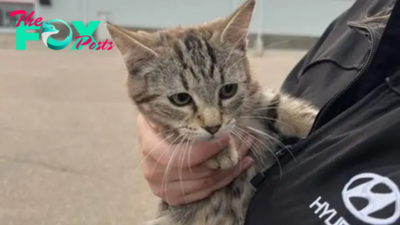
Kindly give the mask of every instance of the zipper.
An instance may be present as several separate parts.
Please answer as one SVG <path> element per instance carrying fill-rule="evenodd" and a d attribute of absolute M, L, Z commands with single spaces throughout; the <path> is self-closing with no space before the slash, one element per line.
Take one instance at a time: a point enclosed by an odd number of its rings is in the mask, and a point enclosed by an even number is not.
<path fill-rule="evenodd" d="M 353 78 L 350 82 L 332 97 L 326 104 L 322 109 L 312 127 L 308 135 L 312 134 L 317 129 L 320 122 L 326 112 L 332 104 L 357 82 L 361 76 L 365 71 L 365 70 L 369 65 L 373 55 L 375 51 L 375 39 L 372 32 L 371 28 L 370 28 L 366 26 L 362 26 L 355 23 L 348 23 L 349 26 L 361 29 L 365 29 L 370 37 L 371 41 L 371 50 L 368 55 L 366 60 L 362 66 L 360 71 Z"/>
<path fill-rule="evenodd" d="M 261 187 L 261 186 L 264 182 L 265 178 L 268 176 L 270 171 L 275 165 L 272 166 L 272 167 L 262 171 L 257 174 L 251 179 L 251 183 L 253 186 L 253 187 L 257 189 Z M 290 150 L 296 147 L 297 146 L 299 142 L 303 140 L 304 139 L 299 139 L 296 143 L 290 144 L 288 144 L 278 150 L 274 155 L 276 159 L 280 162 L 281 162 L 283 157 L 288 154 L 289 150 L 291 153 L 291 154 L 295 154 Z"/>
<path fill-rule="evenodd" d="M 349 22 L 348 25 L 351 27 L 356 28 L 363 29 L 368 32 L 369 37 L 370 35 L 371 43 L 371 50 L 368 55 L 359 72 L 354 76 L 352 80 L 348 83 L 330 99 L 322 109 L 312 127 L 310 130 L 309 134 L 307 136 L 315 132 L 321 120 L 321 119 L 333 103 L 355 84 L 364 72 L 369 65 L 373 55 L 374 55 L 375 51 L 375 46 L 376 42 L 372 32 L 371 28 L 367 26 L 363 26 L 358 24 Z M 305 142 L 306 138 L 301 138 L 295 145 L 291 146 L 291 150 L 292 154 L 294 154 L 300 150 L 304 144 L 303 143 Z"/>

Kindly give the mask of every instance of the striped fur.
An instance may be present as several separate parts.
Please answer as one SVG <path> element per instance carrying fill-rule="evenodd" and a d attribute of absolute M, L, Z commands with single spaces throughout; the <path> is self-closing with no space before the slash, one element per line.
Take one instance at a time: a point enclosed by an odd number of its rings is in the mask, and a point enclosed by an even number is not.
<path fill-rule="evenodd" d="M 173 135 L 168 141 L 176 143 L 186 141 L 209 140 L 217 136 L 228 133 L 239 138 L 245 133 L 257 139 L 251 147 L 250 155 L 255 159 L 255 165 L 226 187 L 214 193 L 206 199 L 190 204 L 172 207 L 164 202 L 160 205 L 158 218 L 148 223 L 152 225 L 239 225 L 243 224 L 248 204 L 254 191 L 249 180 L 258 172 L 269 167 L 274 161 L 274 152 L 277 148 L 277 138 L 282 135 L 304 137 L 308 133 L 317 111 L 308 103 L 271 90 L 263 91 L 258 82 L 252 78 L 246 51 L 248 29 L 255 6 L 255 0 L 248 0 L 228 18 L 197 26 L 184 28 L 180 27 L 153 33 L 134 32 L 109 24 L 107 28 L 114 42 L 121 53 L 129 73 L 128 78 L 128 88 L 130 96 L 140 112 L 153 122 L 162 126 L 165 137 Z M 232 167 L 238 163 L 237 143 L 233 141 L 229 146 L 207 162 L 207 166 L 214 169 Z M 187 93 L 192 100 L 183 106 L 176 105 L 176 101 L 186 102 L 186 98 L 178 93 Z M 214 135 L 206 131 L 206 127 L 222 126 Z"/>

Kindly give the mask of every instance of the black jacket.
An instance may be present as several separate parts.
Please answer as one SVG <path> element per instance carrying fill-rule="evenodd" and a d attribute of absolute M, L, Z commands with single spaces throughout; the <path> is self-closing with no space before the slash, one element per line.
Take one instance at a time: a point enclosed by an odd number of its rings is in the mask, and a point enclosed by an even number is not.
<path fill-rule="evenodd" d="M 400 64 L 400 0 L 395 3 L 389 0 L 357 0 L 353 6 L 330 25 L 317 44 L 299 63 L 289 75 L 281 89 L 296 96 L 307 99 L 322 107 L 309 137 L 297 143 L 289 149 L 293 154 L 285 154 L 279 159 L 284 174 L 280 176 L 278 163 L 264 174 L 255 177 L 253 181 L 257 191 L 251 203 L 247 214 L 246 225 L 314 225 L 325 224 L 329 225 L 366 224 L 383 225 L 400 224 L 400 75 L 398 68 Z M 395 4 L 390 20 L 386 26 L 375 23 L 364 25 L 357 22 L 364 14 L 373 15 L 391 4 Z"/>

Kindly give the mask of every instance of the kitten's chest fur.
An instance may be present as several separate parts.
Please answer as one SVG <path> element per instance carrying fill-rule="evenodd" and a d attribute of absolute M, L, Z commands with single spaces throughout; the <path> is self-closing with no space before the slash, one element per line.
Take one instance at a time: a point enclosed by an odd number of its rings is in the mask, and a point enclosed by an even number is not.
<path fill-rule="evenodd" d="M 166 203 L 162 202 L 160 208 L 160 218 L 156 220 L 150 225 L 240 225 L 244 224 L 245 217 L 248 206 L 255 190 L 250 181 L 258 173 L 268 168 L 273 165 L 274 159 L 272 153 L 277 149 L 276 139 L 277 135 L 270 131 L 264 120 L 260 119 L 252 119 L 250 118 L 237 121 L 236 125 L 240 130 L 249 132 L 256 130 L 265 134 L 251 132 L 255 139 L 252 145 L 252 150 L 248 153 L 254 160 L 253 166 L 246 171 L 226 187 L 213 193 L 212 195 L 205 199 L 194 203 L 175 207 L 168 206 Z M 257 118 L 266 113 L 258 111 L 258 113 L 248 116 Z M 237 138 L 237 136 L 232 135 L 232 138 Z M 270 138 L 264 135 L 269 134 Z M 248 130 L 249 126 L 253 130 Z"/>
<path fill-rule="evenodd" d="M 254 192 L 254 188 L 250 182 L 251 179 L 257 172 L 255 167 L 248 170 L 229 185 L 213 194 L 208 198 L 199 202 L 177 208 L 178 209 L 171 208 L 169 209 L 175 219 L 176 219 L 174 224 L 185 225 L 193 224 L 194 225 L 240 225 L 244 224 L 245 217 L 247 209 Z M 191 216 L 182 216 L 186 214 Z"/>
<path fill-rule="evenodd" d="M 208 198 L 199 202 L 184 206 L 179 207 L 178 211 L 174 212 L 174 209 L 170 210 L 179 223 L 174 224 L 187 225 L 191 224 L 196 225 L 240 225 L 244 224 L 246 213 L 251 199 L 255 191 L 255 189 L 250 182 L 253 177 L 264 168 L 267 168 L 274 164 L 272 160 L 267 160 L 268 157 L 264 157 L 262 163 L 256 160 L 256 164 L 250 168 L 236 179 L 230 184 L 224 188 L 214 193 Z M 184 213 L 188 213 L 192 216 L 182 216 Z"/>
<path fill-rule="evenodd" d="M 318 112 L 316 108 L 307 102 L 300 99 L 293 98 L 283 93 L 277 93 L 272 90 L 265 90 L 258 98 L 257 110 L 253 110 L 247 115 L 242 117 L 236 123 L 237 129 L 252 135 L 254 140 L 251 146 L 251 150 L 248 154 L 254 159 L 254 164 L 246 171 L 227 186 L 215 192 L 207 198 L 200 201 L 180 206 L 172 207 L 163 202 L 161 204 L 158 218 L 149 223 L 151 225 L 243 225 L 248 207 L 255 190 L 251 183 L 251 179 L 257 174 L 271 167 L 275 161 L 275 152 L 280 149 L 281 144 L 278 138 L 283 136 L 298 137 L 304 138 L 308 133 L 313 123 Z M 207 165 L 230 165 L 226 162 L 234 162 L 237 147 L 233 142 L 229 146 L 236 146 L 224 150 L 207 162 L 214 162 Z"/>

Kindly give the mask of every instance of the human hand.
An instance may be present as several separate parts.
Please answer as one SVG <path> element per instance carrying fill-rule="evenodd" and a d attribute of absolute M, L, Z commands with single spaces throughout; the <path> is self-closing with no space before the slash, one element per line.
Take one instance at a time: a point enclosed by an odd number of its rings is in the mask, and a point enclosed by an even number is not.
<path fill-rule="evenodd" d="M 223 137 L 220 140 L 211 142 L 195 142 L 191 148 L 185 144 L 171 145 L 162 139 L 157 133 L 158 128 L 153 126 L 147 122 L 143 116 L 139 114 L 137 125 L 139 140 L 141 147 L 140 151 L 144 157 L 142 163 L 145 178 L 154 194 L 162 199 L 170 205 L 179 205 L 194 202 L 205 198 L 209 196 L 215 191 L 224 187 L 230 183 L 245 170 L 250 167 L 253 161 L 250 157 L 246 156 L 248 149 L 247 145 L 251 140 L 246 141 L 246 144 L 242 143 L 238 154 L 243 158 L 235 167 L 224 170 L 213 170 L 204 166 L 203 163 L 216 154 L 224 147 L 229 144 L 229 136 Z"/>

